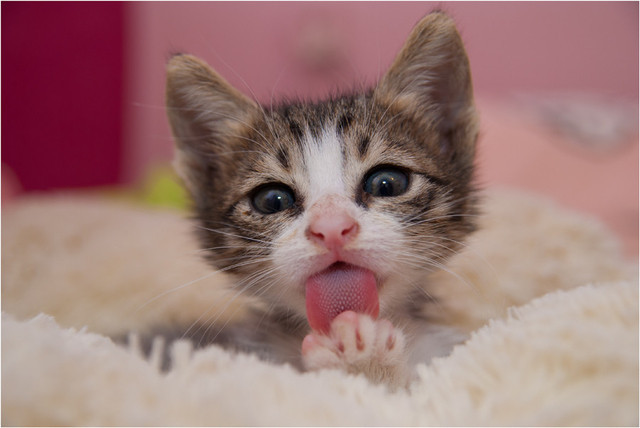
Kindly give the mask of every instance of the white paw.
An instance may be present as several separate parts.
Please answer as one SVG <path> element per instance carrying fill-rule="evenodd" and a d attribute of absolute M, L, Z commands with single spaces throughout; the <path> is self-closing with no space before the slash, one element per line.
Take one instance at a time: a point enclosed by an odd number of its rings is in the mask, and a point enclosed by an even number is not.
<path fill-rule="evenodd" d="M 329 333 L 325 335 L 313 332 L 306 336 L 302 344 L 302 354 L 305 367 L 309 370 L 313 370 L 325 368 L 340 368 L 353 373 L 362 372 L 374 380 L 380 380 L 381 375 L 386 372 L 396 372 L 396 366 L 404 364 L 404 337 L 400 330 L 396 329 L 388 320 L 373 320 L 370 316 L 356 313 L 352 311 L 347 311 L 340 314 L 332 321 Z"/>

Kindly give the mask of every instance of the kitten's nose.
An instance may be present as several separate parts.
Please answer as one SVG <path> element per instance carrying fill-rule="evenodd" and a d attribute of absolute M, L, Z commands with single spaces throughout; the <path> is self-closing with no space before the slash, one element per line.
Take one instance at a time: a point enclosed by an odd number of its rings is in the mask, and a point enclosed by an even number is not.
<path fill-rule="evenodd" d="M 346 212 L 342 211 L 338 211 L 332 213 L 326 212 L 313 218 L 307 230 L 307 235 L 309 239 L 330 249 L 343 246 L 357 235 L 359 230 L 359 226 L 356 220 Z"/>

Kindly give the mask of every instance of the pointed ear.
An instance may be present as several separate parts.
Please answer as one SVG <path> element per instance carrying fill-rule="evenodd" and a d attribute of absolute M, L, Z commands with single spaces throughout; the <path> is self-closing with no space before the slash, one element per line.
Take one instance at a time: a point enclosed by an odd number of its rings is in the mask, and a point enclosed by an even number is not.
<path fill-rule="evenodd" d="M 258 109 L 257 105 L 234 88 L 204 62 L 190 55 L 177 55 L 172 57 L 167 66 L 166 103 L 168 117 L 177 148 L 174 166 L 190 191 L 194 195 L 198 182 L 206 171 L 210 169 L 217 162 L 212 162 L 218 152 L 229 142 L 230 138 L 241 133 L 243 127 L 247 126 Z"/>
<path fill-rule="evenodd" d="M 463 154 L 465 158 L 473 157 L 477 129 L 469 64 L 463 43 L 452 19 L 440 12 L 434 12 L 423 18 L 414 28 L 405 44 L 388 71 L 377 86 L 375 93 L 377 101 L 408 111 L 425 126 L 433 128 L 440 134 L 439 150 L 442 155 L 458 157 Z"/>

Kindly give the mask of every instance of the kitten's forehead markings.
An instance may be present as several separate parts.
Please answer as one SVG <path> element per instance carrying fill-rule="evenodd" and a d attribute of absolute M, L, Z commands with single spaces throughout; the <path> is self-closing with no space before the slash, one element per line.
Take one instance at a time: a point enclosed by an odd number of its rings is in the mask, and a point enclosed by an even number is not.
<path fill-rule="evenodd" d="M 283 147 L 279 147 L 276 153 L 276 157 L 281 167 L 286 171 L 290 171 L 290 159 L 289 161 L 290 156 L 288 152 Z"/>
<path fill-rule="evenodd" d="M 313 138 L 310 134 L 306 134 L 306 142 L 303 154 L 307 171 L 309 182 L 309 206 L 312 206 L 317 200 L 326 195 L 332 194 L 346 196 L 346 192 L 344 176 L 344 156 L 341 141 L 336 132 L 334 127 L 326 127 L 318 134 L 318 139 Z"/>

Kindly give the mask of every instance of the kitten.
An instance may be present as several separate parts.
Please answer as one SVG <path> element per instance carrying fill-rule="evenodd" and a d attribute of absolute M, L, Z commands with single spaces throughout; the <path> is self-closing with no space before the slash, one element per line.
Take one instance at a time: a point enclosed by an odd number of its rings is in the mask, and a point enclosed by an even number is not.
<path fill-rule="evenodd" d="M 175 165 L 190 194 L 200 226 L 199 238 L 212 266 L 235 275 L 238 289 L 261 298 L 266 308 L 234 326 L 217 327 L 210 335 L 234 348 L 257 353 L 273 361 L 287 362 L 304 369 L 338 368 L 395 386 L 407 384 L 413 364 L 446 354 L 465 337 L 450 328 L 429 321 L 429 273 L 439 269 L 474 228 L 475 194 L 472 182 L 477 127 L 469 65 L 463 44 L 452 20 L 440 11 L 428 15 L 416 25 L 398 56 L 377 86 L 368 92 L 339 96 L 317 103 L 294 102 L 267 109 L 248 99 L 200 60 L 188 55 L 175 55 L 168 64 L 167 111 L 177 147 Z"/>

